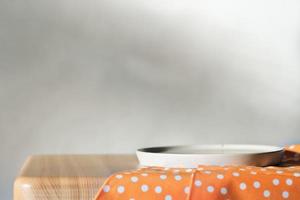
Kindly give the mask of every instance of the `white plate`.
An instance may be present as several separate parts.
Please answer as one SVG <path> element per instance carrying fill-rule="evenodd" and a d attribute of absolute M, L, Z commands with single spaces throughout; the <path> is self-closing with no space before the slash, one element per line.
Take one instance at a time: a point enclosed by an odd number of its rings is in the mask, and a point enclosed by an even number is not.
<path fill-rule="evenodd" d="M 283 154 L 283 148 L 279 147 L 263 145 L 251 145 L 229 144 L 225 144 L 223 145 L 203 145 L 181 146 L 177 146 L 155 147 L 148 148 L 138 149 L 136 153 L 140 163 L 140 165 L 145 166 L 168 167 L 176 167 L 195 168 L 200 165 L 240 165 L 263 166 L 276 165 L 281 161 Z"/>

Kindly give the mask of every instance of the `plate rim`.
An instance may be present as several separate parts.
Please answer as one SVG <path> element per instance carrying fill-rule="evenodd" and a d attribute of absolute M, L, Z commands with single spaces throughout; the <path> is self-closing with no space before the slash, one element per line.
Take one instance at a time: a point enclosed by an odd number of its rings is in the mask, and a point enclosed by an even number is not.
<path fill-rule="evenodd" d="M 157 146 L 141 148 L 137 149 L 136 152 L 138 154 L 146 154 L 176 156 L 194 156 L 199 155 L 203 156 L 207 155 L 214 156 L 230 156 L 251 155 L 257 155 L 274 153 L 278 153 L 284 151 L 284 147 L 270 145 L 252 144 L 195 144 L 191 145 L 177 145 L 161 146 Z M 166 149 L 170 148 L 174 149 L 181 148 L 193 148 L 202 147 L 216 147 L 211 149 L 217 149 L 217 147 L 234 146 L 239 147 L 237 146 L 254 147 L 261 147 L 270 148 L 269 152 L 268 150 L 267 150 L 259 152 L 251 152 L 231 153 L 169 153 L 161 151 L 162 152 L 155 152 L 152 150 L 157 149 Z"/>

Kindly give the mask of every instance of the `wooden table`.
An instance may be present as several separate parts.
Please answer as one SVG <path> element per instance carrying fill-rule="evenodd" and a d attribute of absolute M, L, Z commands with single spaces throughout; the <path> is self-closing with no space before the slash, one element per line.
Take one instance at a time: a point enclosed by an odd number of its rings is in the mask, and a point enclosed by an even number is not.
<path fill-rule="evenodd" d="M 27 159 L 22 168 L 20 174 L 16 179 L 14 185 L 14 200 L 88 200 L 92 200 L 95 195 L 96 194 L 106 178 L 113 173 L 124 170 L 133 169 L 137 167 L 137 158 L 133 155 L 38 155 L 36 156 L 32 156 Z"/>

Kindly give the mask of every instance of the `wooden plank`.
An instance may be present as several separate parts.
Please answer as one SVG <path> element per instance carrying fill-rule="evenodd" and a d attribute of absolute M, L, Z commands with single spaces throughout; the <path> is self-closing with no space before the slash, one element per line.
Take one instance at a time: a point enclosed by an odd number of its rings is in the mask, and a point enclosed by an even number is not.
<path fill-rule="evenodd" d="M 89 200 L 93 198 L 107 177 L 116 172 L 131 169 L 135 169 L 138 165 L 136 157 L 133 155 L 36 155 L 28 158 L 24 164 L 19 176 L 16 178 L 14 186 L 14 200 L 56 200 L 60 199 L 67 200 Z"/>

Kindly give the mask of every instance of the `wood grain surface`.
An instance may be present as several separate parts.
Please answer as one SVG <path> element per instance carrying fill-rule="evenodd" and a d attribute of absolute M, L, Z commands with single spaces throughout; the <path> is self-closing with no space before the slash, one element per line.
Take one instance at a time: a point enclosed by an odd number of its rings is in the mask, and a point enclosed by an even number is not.
<path fill-rule="evenodd" d="M 107 177 L 116 172 L 136 168 L 138 164 L 135 155 L 35 155 L 37 156 L 32 156 L 27 159 L 22 168 L 20 174 L 16 179 L 14 185 L 14 200 L 88 200 L 92 200 Z"/>

